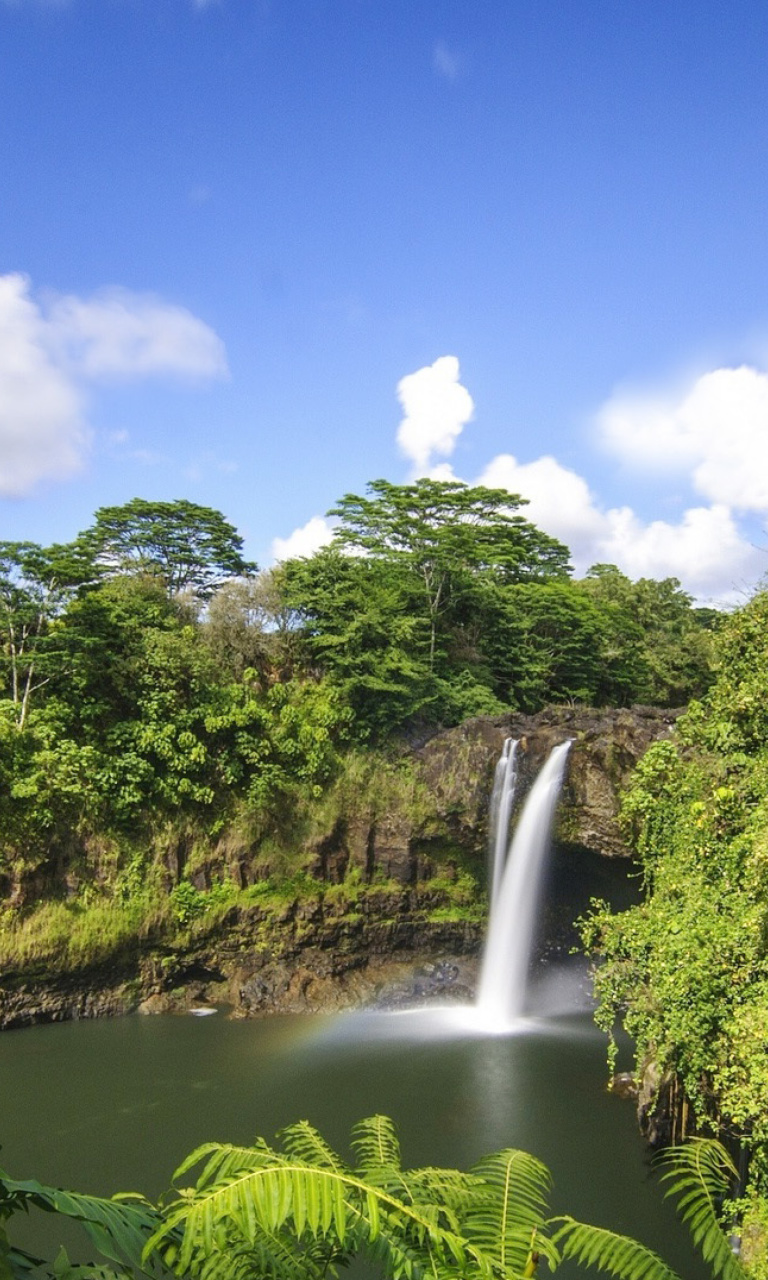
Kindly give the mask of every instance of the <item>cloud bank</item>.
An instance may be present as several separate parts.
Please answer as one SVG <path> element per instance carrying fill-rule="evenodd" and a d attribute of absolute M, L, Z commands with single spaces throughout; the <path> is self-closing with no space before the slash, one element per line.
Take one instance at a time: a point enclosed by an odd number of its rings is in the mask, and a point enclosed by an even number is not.
<path fill-rule="evenodd" d="M 726 604 L 740 600 L 768 569 L 765 550 L 753 544 L 745 526 L 745 518 L 768 520 L 768 374 L 752 367 L 713 369 L 671 392 L 616 393 L 594 414 L 598 450 L 622 466 L 657 477 L 661 495 L 665 485 L 688 486 L 694 499 L 677 520 L 644 520 L 629 506 L 603 506 L 584 477 L 548 454 L 524 463 L 508 452 L 495 456 L 473 482 L 509 491 L 526 499 L 525 516 L 570 547 L 576 575 L 583 575 L 593 563 L 614 563 L 633 579 L 676 577 L 697 600 Z M 405 414 L 396 433 L 399 448 L 413 466 L 412 476 L 458 479 L 448 461 L 466 424 L 473 419 L 474 405 L 468 390 L 461 383 L 457 357 L 444 356 L 400 380 L 396 394 Z M 273 555 L 278 559 L 311 554 L 331 539 L 331 527 L 316 516 L 288 538 L 274 540 Z"/>
<path fill-rule="evenodd" d="M 605 508 L 582 476 L 548 455 L 523 463 L 510 453 L 499 454 L 484 469 L 476 482 L 506 489 L 527 499 L 526 516 L 570 547 L 576 572 L 582 575 L 594 562 L 616 563 L 629 577 L 677 577 L 697 599 L 736 600 L 767 571 L 766 554 L 747 536 L 741 516 L 768 518 L 768 375 L 752 367 L 719 368 L 699 376 L 673 393 L 616 393 L 595 414 L 597 446 L 621 464 L 660 478 L 659 482 L 685 483 L 703 503 L 689 506 L 676 521 L 642 519 L 629 507 Z M 399 383 L 400 388 L 416 378 L 419 394 L 417 423 L 426 425 L 413 430 L 409 453 L 421 473 L 447 479 L 454 475 L 448 464 L 430 465 L 435 453 L 450 454 L 471 414 L 447 416 L 442 399 L 446 384 L 456 386 L 471 399 L 458 382 L 458 360 L 445 357 Z M 451 361 L 450 379 L 423 376 L 440 368 L 445 360 Z M 451 424 L 442 435 L 439 424 Z"/>
<path fill-rule="evenodd" d="M 19 497 L 31 493 L 40 481 L 66 480 L 83 467 L 93 434 L 86 417 L 86 394 L 89 383 L 113 379 L 130 380 L 162 375 L 204 380 L 227 375 L 225 349 L 216 334 L 190 312 L 154 297 L 110 289 L 85 300 L 73 295 L 36 301 L 26 276 L 13 274 L 0 277 L 0 496 Z"/>

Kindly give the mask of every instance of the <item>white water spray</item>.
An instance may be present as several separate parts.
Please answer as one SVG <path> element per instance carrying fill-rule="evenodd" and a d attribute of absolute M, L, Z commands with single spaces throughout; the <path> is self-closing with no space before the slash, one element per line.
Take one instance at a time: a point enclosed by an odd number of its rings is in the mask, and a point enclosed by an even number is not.
<path fill-rule="evenodd" d="M 497 900 L 506 861 L 508 843 L 510 815 L 514 799 L 517 773 L 516 758 L 518 743 L 516 739 L 506 738 L 496 767 L 490 805 L 489 842 L 489 900 L 492 908 Z"/>
<path fill-rule="evenodd" d="M 570 741 L 554 748 L 532 787 L 521 814 L 497 894 L 492 897 L 488 934 L 481 972 L 476 1005 L 478 1020 L 490 1030 L 502 1030 L 524 1014 L 529 960 L 539 902 L 543 868 L 555 809 L 559 795 Z"/>

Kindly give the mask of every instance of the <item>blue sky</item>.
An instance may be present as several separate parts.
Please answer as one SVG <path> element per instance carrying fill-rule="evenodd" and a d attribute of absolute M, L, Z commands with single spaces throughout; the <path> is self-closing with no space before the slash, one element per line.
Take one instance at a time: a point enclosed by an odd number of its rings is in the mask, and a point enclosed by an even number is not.
<path fill-rule="evenodd" d="M 572 546 L 576 567 L 613 559 L 634 577 L 677 575 L 699 599 L 736 600 L 768 570 L 768 7 L 743 0 L 505 0 L 387 0 L 0 0 L 0 497 L 3 537 L 64 541 L 89 524 L 95 508 L 134 497 L 187 498 L 221 509 L 245 535 L 248 554 L 262 562 L 327 538 L 323 514 L 341 494 L 382 475 L 397 482 L 432 473 L 503 485 L 530 498 L 527 514 Z"/>

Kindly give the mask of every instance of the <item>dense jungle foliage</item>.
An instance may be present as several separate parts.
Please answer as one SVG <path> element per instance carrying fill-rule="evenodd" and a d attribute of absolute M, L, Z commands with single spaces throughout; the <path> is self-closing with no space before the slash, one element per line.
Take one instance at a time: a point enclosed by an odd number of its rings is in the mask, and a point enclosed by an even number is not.
<path fill-rule="evenodd" d="M 397 739 L 421 737 L 473 714 L 537 709 L 550 702 L 679 704 L 708 687 L 718 614 L 695 608 L 675 580 L 630 582 L 614 566 L 598 565 L 581 581 L 572 580 L 567 549 L 521 516 L 522 502 L 505 491 L 423 479 L 403 487 L 376 480 L 364 497 L 348 494 L 334 507 L 335 541 L 315 555 L 260 572 L 242 557 L 242 539 L 220 513 L 187 501 L 151 502 L 141 499 L 97 511 L 92 526 L 67 545 L 0 542 L 0 901 L 0 953 L 21 962 L 71 952 L 85 958 L 163 917 L 185 923 L 208 902 L 185 880 L 168 896 L 152 850 L 236 829 L 263 848 L 270 872 L 285 879 L 303 871 L 295 855 L 306 810 L 366 757 L 377 759 L 380 776 Z M 8 900 L 10 885 L 56 863 L 71 880 L 68 902 L 47 902 L 32 919 Z M 90 863 L 72 870 L 73 852 L 88 837 Z M 223 899 L 238 889 L 224 879 L 215 891 Z"/>
<path fill-rule="evenodd" d="M 624 803 L 624 821 L 641 859 L 646 894 L 642 904 L 616 917 L 599 905 L 585 927 L 586 939 L 606 961 L 597 971 L 600 1022 L 610 1032 L 619 1017 L 636 1040 L 639 1068 L 649 1061 L 676 1078 L 690 1122 L 743 1143 L 750 1152 L 751 1215 L 768 1224 L 768 910 L 768 594 L 764 591 L 729 618 L 720 635 L 717 677 L 707 696 L 693 702 L 678 724 L 676 741 L 653 744 L 641 763 Z M 760 1275 L 768 1274 L 768 1255 Z"/>

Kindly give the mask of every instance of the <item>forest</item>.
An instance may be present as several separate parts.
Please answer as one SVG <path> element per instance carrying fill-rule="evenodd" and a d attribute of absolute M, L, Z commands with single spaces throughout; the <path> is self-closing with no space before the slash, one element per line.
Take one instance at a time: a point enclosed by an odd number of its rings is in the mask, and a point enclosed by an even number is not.
<path fill-rule="evenodd" d="M 263 844 L 289 847 L 301 815 L 357 759 L 395 760 L 400 747 L 475 715 L 537 710 L 548 704 L 686 707 L 673 739 L 651 746 L 625 795 L 622 820 L 643 869 L 643 903 L 617 916 L 599 902 L 582 923 L 584 946 L 595 955 L 599 1021 L 613 1046 L 618 1021 L 635 1039 L 639 1074 L 653 1064 L 669 1089 L 672 1139 L 705 1134 L 749 1152 L 749 1179 L 740 1178 L 738 1212 L 756 1241 L 768 1232 L 768 1056 L 768 596 L 760 594 L 730 615 L 696 607 L 675 579 L 631 581 L 613 565 L 595 565 L 582 580 L 572 575 L 568 549 L 524 519 L 524 504 L 503 491 L 425 479 L 406 486 L 375 480 L 364 495 L 346 494 L 329 513 L 337 521 L 331 546 L 262 571 L 244 559 L 242 538 L 219 512 L 187 502 L 134 501 L 96 511 L 92 525 L 67 545 L 0 542 L 3 698 L 0 702 L 0 954 L 6 963 L 60 963 L 76 934 L 83 949 L 115 946 L 124 932 L 174 927 L 248 889 L 222 880 L 203 893 L 183 878 L 163 901 L 153 857 L 170 829 L 192 830 L 203 841 L 244 822 Z M 315 1183 L 307 1168 L 342 1169 L 319 1137 L 300 1130 L 289 1138 L 287 1156 L 210 1151 L 196 1193 L 297 1156 L 293 1201 L 280 1180 L 265 1199 L 224 1204 L 222 1220 L 200 1217 L 178 1255 L 179 1229 L 192 1220 L 193 1195 L 162 1220 L 138 1207 L 134 1240 L 179 1273 L 208 1275 L 204 1246 L 212 1231 L 229 1240 L 231 1274 L 251 1275 L 254 1248 L 285 1250 L 284 1227 L 304 1241 L 300 1274 L 324 1274 L 343 1259 L 345 1232 L 372 1245 L 388 1220 L 387 1263 L 393 1275 L 418 1275 L 425 1248 L 435 1274 L 532 1274 L 532 1231 L 538 1232 L 547 1175 L 527 1166 L 521 1184 L 529 1215 L 509 1228 L 518 1250 L 513 1270 L 486 1248 L 501 1164 L 487 1165 L 483 1189 L 447 1170 L 438 1190 L 425 1174 L 399 1172 L 391 1133 L 383 1165 L 370 1157 L 370 1130 L 362 1130 L 362 1169 L 342 1172 L 364 1198 L 351 1204 Z M 699 1188 L 688 1204 L 695 1235 L 697 1192 L 706 1193 L 709 1215 L 698 1219 L 716 1275 L 734 1273 L 714 1226 L 713 1200 L 732 1187 L 725 1150 L 690 1142 L 697 1168 L 677 1167 L 678 1188 Z M 56 850 L 91 849 L 77 870 L 76 893 L 23 897 L 11 888 L 35 879 Z M 611 1267 L 617 1245 L 560 1224 L 542 1231 L 541 1250 Z M 29 1200 L 79 1216 L 47 1189 L 5 1182 L 0 1204 L 6 1216 Z M 744 1259 L 753 1280 L 766 1280 L 766 1253 L 757 1247 Z M 651 1278 L 655 1264 L 633 1253 L 621 1275 Z M 288 861 L 270 879 L 300 885 L 300 865 Z M 250 1233 L 241 1273 L 229 1231 Z M 289 1251 L 264 1264 L 264 1274 L 290 1274 Z M 424 1212 L 417 1223 L 404 1211 L 401 1197 Z M 0 1276 L 9 1272 L 0 1232 Z"/>

